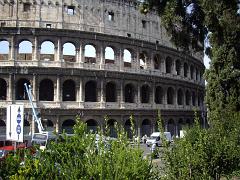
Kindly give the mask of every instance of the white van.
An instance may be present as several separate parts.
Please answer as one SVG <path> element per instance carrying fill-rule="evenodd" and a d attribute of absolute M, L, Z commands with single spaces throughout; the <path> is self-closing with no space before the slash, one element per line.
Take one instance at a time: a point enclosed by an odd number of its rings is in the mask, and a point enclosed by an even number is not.
<path fill-rule="evenodd" d="M 151 138 L 147 139 L 146 143 L 148 147 L 153 144 L 157 144 L 155 145 L 160 146 L 162 145 L 162 142 L 160 138 L 160 132 L 153 132 L 150 137 Z M 172 141 L 171 134 L 170 132 L 164 132 L 164 134 L 166 138 L 167 141 L 170 142 Z"/>

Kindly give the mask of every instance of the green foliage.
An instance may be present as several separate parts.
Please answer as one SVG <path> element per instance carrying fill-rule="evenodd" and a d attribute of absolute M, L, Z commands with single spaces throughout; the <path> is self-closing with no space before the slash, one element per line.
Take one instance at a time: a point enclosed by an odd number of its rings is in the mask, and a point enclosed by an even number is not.
<path fill-rule="evenodd" d="M 68 136 L 64 135 L 59 137 L 57 142 L 51 142 L 46 151 L 39 151 L 39 154 L 35 157 L 29 157 L 25 158 L 24 166 L 20 166 L 17 168 L 10 167 L 5 169 L 6 173 L 12 168 L 12 172 L 1 176 L 6 178 L 9 177 L 12 179 L 98 179 L 102 180 L 111 179 L 157 179 L 156 173 L 152 172 L 152 165 L 150 159 L 144 159 L 142 150 L 139 148 L 138 144 L 131 144 L 128 139 L 122 127 L 116 126 L 118 130 L 118 137 L 116 140 L 110 139 L 106 139 L 106 136 L 103 136 L 101 130 L 99 133 L 99 139 L 96 143 L 96 134 L 91 134 L 87 133 L 87 128 L 85 123 L 81 122 L 79 118 L 77 118 L 77 122 L 74 128 L 75 136 Z M 129 118 L 133 121 L 133 117 Z M 9 162 L 5 162 L 11 164 Z"/>
<path fill-rule="evenodd" d="M 162 179 L 219 179 L 222 177 L 230 177 L 239 175 L 240 165 L 240 143 L 239 139 L 240 135 L 240 121 L 239 123 L 240 114 L 236 115 L 230 114 L 220 114 L 222 120 L 226 118 L 233 122 L 238 122 L 234 124 L 230 122 L 227 124 L 220 123 L 216 123 L 208 129 L 202 129 L 199 123 L 199 119 L 196 115 L 195 121 L 195 125 L 189 129 L 185 129 L 186 131 L 185 137 L 181 139 L 176 139 L 173 146 L 165 146 L 164 154 L 163 158 L 165 162 L 165 175 Z"/>

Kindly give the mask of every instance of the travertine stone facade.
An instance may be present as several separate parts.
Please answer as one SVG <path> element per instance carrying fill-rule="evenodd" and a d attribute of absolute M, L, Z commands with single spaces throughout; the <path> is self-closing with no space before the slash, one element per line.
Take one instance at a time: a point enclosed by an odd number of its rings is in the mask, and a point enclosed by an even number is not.
<path fill-rule="evenodd" d="M 30 105 L 23 88 L 24 83 L 31 84 L 34 96 L 34 102 L 39 109 L 48 129 L 60 132 L 64 129 L 68 131 L 74 123 L 75 116 L 80 115 L 83 121 L 87 123 L 89 128 L 95 130 L 97 126 L 104 127 L 104 115 L 108 115 L 112 135 L 114 136 L 113 122 L 117 122 L 129 130 L 129 116 L 134 115 L 137 132 L 139 136 L 155 131 L 157 110 L 160 109 L 165 121 L 165 128 L 176 136 L 184 124 L 191 124 L 193 120 L 193 108 L 196 107 L 200 112 L 204 112 L 203 98 L 204 94 L 204 83 L 203 76 L 204 68 L 202 56 L 182 53 L 177 50 L 171 44 L 158 16 L 153 12 L 147 15 L 140 14 L 137 8 L 138 3 L 125 0 L 100 0 L 62 1 L 14 0 L 8 1 L 0 0 L 0 54 L 0 128 L 4 129 L 7 105 L 14 103 L 24 103 L 26 124 L 32 128 Z M 30 131 L 26 125 L 26 132 Z"/>

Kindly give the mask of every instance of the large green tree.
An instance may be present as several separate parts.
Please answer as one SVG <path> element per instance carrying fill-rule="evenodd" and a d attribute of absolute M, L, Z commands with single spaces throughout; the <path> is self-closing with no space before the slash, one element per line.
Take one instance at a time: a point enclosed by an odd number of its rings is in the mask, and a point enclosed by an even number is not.
<path fill-rule="evenodd" d="M 210 69 L 206 71 L 205 76 L 208 83 L 207 86 L 206 100 L 209 111 L 210 119 L 223 112 L 226 110 L 235 113 L 240 111 L 240 19 L 239 8 L 240 2 L 236 0 L 158 0 L 144 0 L 141 6 L 141 12 L 146 14 L 150 10 L 157 10 L 162 19 L 162 21 L 174 44 L 187 53 L 189 51 L 203 51 L 204 47 L 204 40 L 208 34 L 209 35 L 210 47 L 205 48 L 205 51 L 211 60 Z"/>

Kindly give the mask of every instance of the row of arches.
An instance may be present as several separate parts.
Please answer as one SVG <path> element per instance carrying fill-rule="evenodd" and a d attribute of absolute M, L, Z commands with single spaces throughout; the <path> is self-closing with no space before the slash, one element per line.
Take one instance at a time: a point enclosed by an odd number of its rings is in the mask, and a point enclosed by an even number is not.
<path fill-rule="evenodd" d="M 133 49 L 129 48 L 125 48 L 122 52 L 121 58 L 123 62 L 123 67 L 132 67 L 134 59 L 137 59 L 137 66 L 141 69 L 152 69 L 161 71 L 168 74 L 180 75 L 184 77 L 189 77 L 189 78 L 201 81 L 203 72 L 202 70 L 195 66 L 193 63 L 189 65 L 187 62 L 183 62 L 179 59 L 174 60 L 172 57 L 168 56 L 165 58 L 160 55 L 161 54 L 156 54 L 152 57 L 147 51 L 143 51 L 136 54 Z M 97 63 L 97 59 L 100 55 L 104 57 L 105 64 L 114 64 L 117 59 L 118 61 L 120 52 L 117 52 L 116 48 L 112 46 L 106 46 L 103 53 L 99 52 L 98 47 L 92 43 L 88 44 L 85 44 L 82 50 L 76 45 L 77 43 L 67 41 L 62 45 L 62 49 L 61 51 L 62 55 L 62 59 L 67 62 L 77 62 L 80 51 L 84 58 L 84 63 Z M 48 40 L 42 42 L 39 48 L 39 55 L 38 59 L 46 61 L 55 61 L 57 55 L 59 50 L 55 47 L 57 42 L 53 42 Z M 17 60 L 30 60 L 34 59 L 33 55 L 34 51 L 32 42 L 28 40 L 22 40 L 18 45 Z M 7 60 L 10 50 L 9 48 L 10 46 L 9 42 L 3 39 L 0 43 L 0 59 Z M 153 59 L 153 62 L 150 60 Z M 135 64 L 135 68 L 137 68 Z"/>
<path fill-rule="evenodd" d="M 141 103 L 150 103 L 163 104 L 191 105 L 196 105 L 201 106 L 203 103 L 203 94 L 188 90 L 184 90 L 180 88 L 176 91 L 173 87 L 169 87 L 166 89 L 158 85 L 154 89 L 152 93 L 150 85 L 146 84 L 140 85 L 139 91 L 135 84 L 131 83 L 126 83 L 123 88 L 123 101 L 127 103 L 137 103 L 138 101 Z M 54 83 L 51 79 L 44 79 L 40 81 L 39 86 L 38 100 L 43 101 L 54 101 L 54 96 L 55 92 Z M 70 79 L 66 79 L 62 84 L 62 101 L 77 101 L 77 95 L 78 89 L 74 80 Z M 84 85 L 84 92 L 85 102 L 98 102 L 99 100 L 98 96 L 99 88 L 98 82 L 94 80 L 88 80 Z M 115 102 L 119 101 L 118 94 L 118 86 L 116 82 L 112 81 L 106 83 L 104 89 L 104 96 L 106 102 Z M 22 78 L 15 82 L 15 100 L 27 100 L 28 98 L 24 86 L 25 83 L 30 85 L 30 81 L 26 78 Z M 0 78 L 0 100 L 7 100 L 7 83 L 4 79 Z"/>
<path fill-rule="evenodd" d="M 165 131 L 171 132 L 172 137 L 173 136 L 179 136 L 180 129 L 181 130 L 182 130 L 184 126 L 190 126 L 194 123 L 191 119 L 187 119 L 184 122 L 182 118 L 180 118 L 177 122 L 176 124 L 173 119 L 169 119 L 166 124 L 165 127 Z M 154 124 L 151 120 L 147 119 L 144 119 L 141 123 L 140 125 L 137 125 L 135 121 L 133 121 L 133 125 L 136 131 L 140 130 L 141 131 L 136 134 L 141 136 L 145 135 L 150 136 L 153 131 L 159 131 L 157 123 Z M 73 126 L 75 125 L 75 121 L 71 119 L 67 119 L 61 124 L 61 128 L 62 128 L 61 132 L 65 132 L 68 134 L 73 134 Z M 108 119 L 107 123 L 109 130 L 109 136 L 112 137 L 117 137 L 117 132 L 116 125 L 119 123 L 114 119 Z M 101 126 L 96 120 L 92 119 L 89 119 L 85 122 L 87 126 L 87 130 L 90 132 L 97 132 Z M 123 125 L 125 125 L 123 127 L 129 138 L 132 138 L 134 134 L 133 133 L 131 128 L 132 124 L 130 120 L 131 119 L 127 119 Z M 46 120 L 42 122 L 44 126 L 47 131 L 54 131 L 54 125 L 52 121 L 50 120 Z M 0 134 L 5 134 L 6 129 L 6 125 L 4 121 L 0 119 Z M 24 134 L 29 134 L 30 130 L 30 125 L 29 123 L 26 119 L 24 122 Z"/>

